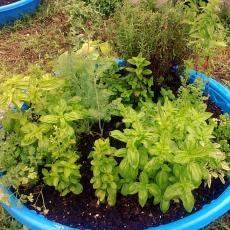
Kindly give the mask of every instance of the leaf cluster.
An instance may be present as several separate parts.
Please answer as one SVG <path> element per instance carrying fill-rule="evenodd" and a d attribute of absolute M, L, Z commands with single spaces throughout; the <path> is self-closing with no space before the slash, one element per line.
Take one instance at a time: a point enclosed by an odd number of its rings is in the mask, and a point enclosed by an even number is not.
<path fill-rule="evenodd" d="M 190 37 L 189 42 L 192 47 L 197 49 L 197 53 L 201 57 L 207 57 L 213 56 L 213 54 L 218 47 L 222 47 L 226 46 L 225 41 L 224 43 L 225 37 L 224 38 L 225 33 L 224 28 L 218 15 L 219 8 L 220 2 L 219 0 L 210 0 L 207 4 L 200 2 L 201 6 L 199 8 L 193 0 L 189 0 L 189 6 L 186 12 L 188 18 L 183 21 L 190 26 Z M 201 8 L 201 13 L 200 11 Z"/>
<path fill-rule="evenodd" d="M 125 143 L 126 147 L 118 149 L 106 146 L 106 152 L 111 154 L 117 162 L 117 167 L 115 163 L 114 170 L 118 170 L 119 176 L 119 181 L 117 187 L 121 187 L 120 191 L 122 195 L 138 194 L 139 203 L 143 207 L 149 198 L 153 198 L 153 205 L 160 204 L 161 212 L 165 212 L 169 209 L 171 201 L 181 200 L 185 209 L 190 213 L 193 208 L 195 200 L 192 192 L 201 185 L 204 180 L 210 187 L 212 177 L 219 177 L 224 184 L 223 174 L 229 170 L 229 166 L 225 159 L 225 154 L 221 152 L 219 144 L 213 142 L 215 124 L 206 123 L 212 114 L 205 112 L 205 106 L 193 104 L 193 98 L 186 97 L 190 89 L 183 88 L 178 99 L 171 101 L 166 97 L 161 105 L 160 101 L 156 104 L 149 101 L 142 104 L 141 108 L 138 110 L 125 106 L 120 110 L 126 127 L 123 131 L 115 130 L 111 132 L 111 137 Z M 95 152 L 106 154 L 97 146 L 95 146 Z M 200 108 L 198 111 L 195 106 Z"/>
<path fill-rule="evenodd" d="M 150 65 L 150 62 L 143 58 L 140 53 L 137 57 L 133 57 L 127 61 L 130 66 L 125 68 L 119 68 L 115 65 L 104 73 L 103 80 L 108 87 L 116 98 L 122 98 L 122 103 L 127 104 L 131 104 L 136 105 L 141 102 L 153 97 L 153 92 L 151 88 L 153 86 L 152 71 L 146 68 Z M 126 73 L 123 72 L 126 71 Z"/>
<path fill-rule="evenodd" d="M 111 67 L 113 63 L 112 59 L 107 56 L 110 54 L 110 46 L 106 43 L 99 43 L 90 41 L 84 44 L 81 49 L 75 52 L 62 54 L 59 58 L 56 66 L 55 71 L 57 75 L 63 77 L 66 81 L 66 86 L 65 91 L 69 93 L 72 96 L 77 96 L 81 98 L 81 104 L 87 109 L 87 113 L 89 117 L 93 121 L 109 120 L 111 116 L 111 110 L 113 110 L 113 104 L 111 98 L 112 93 L 107 87 L 102 80 L 102 77 L 105 71 Z"/>
<path fill-rule="evenodd" d="M 95 193 L 98 198 L 99 203 L 100 202 L 104 202 L 107 197 L 108 204 L 111 206 L 114 206 L 116 202 L 117 190 L 118 192 L 119 186 L 119 180 L 117 164 L 116 160 L 113 158 L 113 154 L 116 150 L 115 148 L 111 148 L 109 143 L 109 139 L 103 140 L 104 139 L 100 139 L 96 141 L 95 142 L 94 146 L 95 145 L 94 149 L 95 150 L 90 153 L 89 158 L 93 159 L 91 162 L 92 167 L 91 168 L 93 172 L 93 177 L 90 182 L 93 184 L 93 188 L 97 191 Z"/>
<path fill-rule="evenodd" d="M 75 41 L 76 37 L 78 39 L 86 38 L 90 37 L 91 38 L 97 30 L 97 28 L 101 25 L 102 21 L 102 15 L 98 9 L 91 4 L 88 4 L 84 1 L 72 0 L 68 0 L 68 4 L 65 6 L 67 13 L 68 11 L 70 27 L 70 32 Z"/>
<path fill-rule="evenodd" d="M 6 80 L 2 85 L 5 89 L 2 93 L 3 95 L 0 102 L 0 107 L 4 112 L 2 123 L 3 127 L 1 134 L 0 169 L 6 173 L 1 179 L 4 184 L 11 185 L 17 188 L 20 186 L 29 186 L 33 184 L 42 177 L 39 169 L 43 169 L 44 181 L 46 184 L 54 186 L 64 195 L 71 191 L 77 194 L 81 192 L 82 188 L 79 182 L 80 178 L 79 165 L 77 166 L 78 154 L 74 149 L 75 142 L 80 131 L 72 127 L 75 122 L 79 123 L 85 116 L 85 110 L 80 103 L 80 99 L 76 97 L 69 97 L 69 95 L 64 93 L 63 88 L 65 84 L 64 80 L 50 75 L 44 75 L 37 73 L 30 76 L 16 76 Z M 26 111 L 21 109 L 25 103 L 29 105 Z"/>
<path fill-rule="evenodd" d="M 116 9 L 121 5 L 122 5 L 123 0 L 86 0 L 84 1 L 88 3 L 88 4 L 93 5 L 101 14 L 105 16 L 109 16 L 113 15 Z"/>

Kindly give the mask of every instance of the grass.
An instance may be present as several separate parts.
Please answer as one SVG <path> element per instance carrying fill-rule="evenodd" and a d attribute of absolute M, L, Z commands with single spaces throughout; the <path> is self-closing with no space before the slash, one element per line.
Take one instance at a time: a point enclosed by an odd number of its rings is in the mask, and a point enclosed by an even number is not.
<path fill-rule="evenodd" d="M 0 207 L 0 230 L 26 230 L 26 228 L 24 227 L 16 221 L 13 219 Z"/>
<path fill-rule="evenodd" d="M 217 79 L 224 84 L 229 88 L 230 88 L 230 47 L 227 48 L 221 49 L 220 49 L 218 53 L 211 66 L 212 70 L 211 74 Z"/>
<path fill-rule="evenodd" d="M 42 5 L 37 13 L 32 17 L 26 17 L 22 20 L 15 23 L 14 25 L 8 26 L 0 30 L 0 80 L 2 75 L 25 72 L 30 64 L 35 64 L 40 66 L 47 71 L 51 71 L 54 59 L 59 55 L 72 47 L 71 38 L 69 34 L 69 26 L 67 14 L 64 9 L 66 2 L 65 0 L 44 0 Z M 217 79 L 221 81 L 229 87 L 230 87 L 230 49 L 222 49 L 219 54 L 212 64 L 212 73 Z M 0 230 L 22 230 L 26 228 L 19 224 L 0 208 Z M 204 230 L 230 230 L 230 212 L 206 228 Z"/>
<path fill-rule="evenodd" d="M 27 17 L 11 26 L 7 26 L 0 31 L 0 70 L 5 71 L 22 72 L 26 70 L 29 64 L 37 64 L 41 66 L 46 70 L 50 70 L 52 64 L 52 60 L 60 54 L 69 49 L 71 45 L 70 38 L 68 31 L 69 31 L 67 17 L 63 8 L 65 1 L 45 0 L 39 10 L 34 17 Z"/>

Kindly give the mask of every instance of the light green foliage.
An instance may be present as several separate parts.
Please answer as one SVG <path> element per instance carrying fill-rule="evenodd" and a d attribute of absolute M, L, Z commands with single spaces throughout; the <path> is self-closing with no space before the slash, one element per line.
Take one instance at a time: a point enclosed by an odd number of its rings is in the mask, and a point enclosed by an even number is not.
<path fill-rule="evenodd" d="M 123 0 L 87 0 L 84 2 L 88 2 L 87 3 L 94 6 L 102 15 L 109 16 L 113 15 L 117 7 L 118 7 L 122 4 Z"/>
<path fill-rule="evenodd" d="M 119 188 L 119 180 L 117 163 L 115 159 L 113 158 L 113 154 L 116 149 L 111 147 L 110 148 L 109 139 L 103 140 L 104 139 L 100 139 L 95 142 L 94 152 L 93 150 L 90 154 L 89 157 L 93 159 L 91 162 L 92 166 L 91 168 L 93 172 L 93 177 L 90 182 L 93 184 L 93 188 L 97 191 L 95 193 L 98 198 L 98 202 L 103 202 L 107 199 L 108 203 L 110 206 L 114 206 L 116 202 L 117 191 Z"/>
<path fill-rule="evenodd" d="M 117 41 L 116 41 L 119 51 L 124 58 L 129 58 L 138 55 L 140 52 L 146 58 L 151 61 L 151 68 L 153 71 L 153 75 L 157 81 L 161 77 L 167 77 L 169 70 L 173 64 L 182 64 L 184 59 L 189 54 L 188 44 L 189 30 L 188 26 L 183 23 L 184 13 L 183 7 L 179 5 L 172 7 L 166 6 L 155 12 L 146 5 L 141 4 L 133 5 L 127 2 L 117 13 L 116 19 L 118 24 L 117 37 Z"/>
<path fill-rule="evenodd" d="M 187 19 L 184 21 L 190 25 L 190 44 L 193 48 L 197 49 L 196 51 L 198 55 L 202 58 L 203 57 L 209 57 L 213 55 L 216 49 L 216 48 L 226 46 L 224 39 L 224 29 L 218 16 L 218 13 L 220 2 L 219 0 L 209 0 L 208 4 L 200 2 L 201 6 L 201 13 L 198 5 L 191 0 L 189 2 L 189 6 L 187 10 Z"/>
<path fill-rule="evenodd" d="M 46 170 L 48 169 L 43 169 L 44 180 L 46 184 L 50 186 L 54 186 L 61 194 L 63 196 L 64 196 L 70 192 L 72 192 L 77 195 L 81 193 L 83 190 L 83 188 L 79 181 L 80 181 L 81 176 L 79 170 L 80 166 L 76 164 L 77 157 L 75 152 L 69 152 L 65 155 L 66 160 L 58 160 L 56 161 L 52 164 L 47 164 L 46 167 L 51 167 L 50 171 Z"/>
<path fill-rule="evenodd" d="M 111 116 L 111 111 L 114 107 L 110 99 L 112 92 L 109 91 L 106 86 L 102 81 L 101 78 L 106 70 L 110 68 L 113 62 L 110 58 L 102 55 L 103 54 L 108 54 L 110 49 L 108 44 L 104 43 L 100 44 L 93 42 L 88 42 L 83 45 L 81 49 L 75 52 L 69 53 L 65 53 L 62 55 L 60 57 L 57 64 L 56 71 L 59 76 L 63 76 L 67 83 L 66 87 L 66 91 L 72 96 L 79 96 L 81 99 L 81 103 L 87 110 L 89 118 L 93 121 L 99 121 L 99 124 L 103 118 L 103 120 L 109 120 Z"/>
<path fill-rule="evenodd" d="M 69 13 L 70 32 L 74 38 L 76 36 L 81 39 L 83 34 L 86 38 L 91 38 L 96 31 L 99 25 L 101 24 L 102 20 L 102 16 L 100 12 L 93 6 L 91 4 L 87 4 L 83 1 L 73 0 L 69 0 L 69 2 L 67 6 L 66 5 L 66 9 Z"/>
<path fill-rule="evenodd" d="M 150 62 L 143 58 L 141 54 L 128 60 L 130 67 L 125 68 L 128 74 L 124 75 L 119 74 L 119 72 L 122 68 L 119 69 L 116 65 L 108 71 L 104 75 L 103 79 L 115 96 L 121 98 L 123 103 L 131 104 L 135 105 L 143 101 L 145 101 L 149 98 L 153 97 L 153 93 L 151 87 L 153 86 L 152 71 L 146 68 L 150 65 Z"/>
<path fill-rule="evenodd" d="M 46 125 L 40 127 L 44 129 L 46 128 L 48 124 L 53 125 L 51 126 L 55 125 L 61 128 L 63 132 L 65 132 L 69 134 L 67 135 L 74 136 L 74 130 L 71 125 L 73 121 L 75 121 L 83 119 L 84 115 L 84 108 L 80 105 L 79 101 L 80 102 L 79 98 L 74 97 L 76 98 L 72 98 L 69 102 L 73 102 L 67 104 L 67 101 L 63 99 L 58 100 L 58 104 L 52 104 L 48 109 L 49 113 L 50 114 L 41 116 L 39 120 Z M 37 129 L 31 128 L 35 131 Z"/>
<path fill-rule="evenodd" d="M 112 137 L 126 144 L 126 147 L 115 150 L 112 147 L 107 151 L 112 153 L 113 157 L 117 157 L 121 158 L 119 165 L 118 164 L 121 187 L 121 192 L 123 195 L 134 194 L 138 194 L 140 206 L 144 206 L 148 198 L 154 197 L 153 204 L 160 204 L 161 212 L 166 212 L 169 208 L 171 201 L 180 199 L 184 207 L 188 212 L 192 211 L 195 200 L 192 191 L 200 186 L 202 181 L 206 181 L 210 187 L 212 177 L 219 177 L 224 184 L 223 176 L 229 169 L 228 163 L 225 160 L 225 154 L 221 152 L 219 144 L 214 143 L 214 130 L 215 124 L 208 124 L 207 121 L 212 114 L 205 112 L 206 106 L 200 98 L 201 92 L 188 97 L 195 86 L 181 88 L 178 99 L 171 101 L 166 97 L 162 105 L 159 101 L 156 105 L 151 101 L 143 103 L 140 110 L 136 111 L 130 107 L 121 106 L 121 113 L 126 127 L 123 131 L 115 130 L 110 133 Z"/>
<path fill-rule="evenodd" d="M 46 93 L 52 90 L 54 90 L 58 88 L 63 84 L 63 80 L 56 78 L 52 77 L 51 75 L 47 74 L 48 75 L 43 75 L 37 78 L 32 78 L 31 76 L 27 76 L 23 77 L 19 75 L 14 76 L 6 81 L 4 81 L 1 85 L 0 94 L 1 92 L 0 106 L 1 110 L 6 110 L 12 103 L 18 109 L 20 109 L 23 102 L 25 102 L 29 104 L 33 101 L 34 104 L 37 105 L 37 102 L 42 96 L 45 97 Z"/>
<path fill-rule="evenodd" d="M 83 130 L 74 129 L 72 124 L 77 123 L 76 127 L 81 126 L 81 121 L 85 116 L 85 110 L 82 106 L 78 97 L 70 97 L 70 95 L 65 93 L 63 88 L 65 84 L 64 80 L 50 75 L 42 75 L 39 71 L 30 76 L 22 77 L 17 76 L 9 79 L 1 84 L 5 89 L 0 105 L 0 107 L 5 113 L 2 120 L 3 128 L 1 131 L 0 162 L 0 170 L 6 172 L 1 181 L 5 184 L 13 186 L 17 189 L 20 185 L 29 186 L 33 184 L 39 179 L 38 168 L 42 168 L 44 175 L 44 182 L 49 185 L 54 187 L 64 195 L 70 192 L 78 194 L 82 191 L 82 185 L 79 183 L 80 179 L 79 165 L 77 165 L 78 155 L 74 149 L 77 136 Z M 31 107 L 26 111 L 21 113 L 21 103 L 25 102 Z M 15 107 L 14 111 L 11 110 Z"/>

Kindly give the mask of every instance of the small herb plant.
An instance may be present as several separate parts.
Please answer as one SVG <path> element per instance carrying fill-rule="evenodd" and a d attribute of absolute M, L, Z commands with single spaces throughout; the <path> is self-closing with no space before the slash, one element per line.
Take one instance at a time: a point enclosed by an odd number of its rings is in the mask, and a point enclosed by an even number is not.
<path fill-rule="evenodd" d="M 111 97 L 112 93 L 103 82 L 102 77 L 105 71 L 109 69 L 112 65 L 113 61 L 109 58 L 110 52 L 110 47 L 108 43 L 100 43 L 90 41 L 82 45 L 81 49 L 77 51 L 70 54 L 66 53 L 60 56 L 55 70 L 58 75 L 63 77 L 67 81 L 66 90 L 70 95 L 77 96 L 81 98 L 81 104 L 87 109 L 87 113 L 88 119 L 92 123 L 98 121 L 101 133 L 103 133 L 102 126 L 102 120 L 108 121 L 111 117 L 111 115 L 116 106 L 116 102 L 112 102 Z"/>
<path fill-rule="evenodd" d="M 202 100 L 196 98 L 196 96 L 188 97 L 193 87 L 189 86 L 188 88 L 182 88 L 180 95 L 177 100 L 170 101 L 166 96 L 163 104 L 148 102 L 143 103 L 141 108 L 137 111 L 128 106 L 121 107 L 121 113 L 126 127 L 123 131 L 115 130 L 111 132 L 111 137 L 125 143 L 126 147 L 118 149 L 108 146 L 108 140 L 97 142 L 106 143 L 106 147 L 102 148 L 97 144 L 92 155 L 94 164 L 96 160 L 95 152 L 98 155 L 109 154 L 113 161 L 114 171 L 118 170 L 119 178 L 116 189 L 120 187 L 119 192 L 123 195 L 138 194 L 139 203 L 143 207 L 149 198 L 153 198 L 153 205 L 160 204 L 161 211 L 165 212 L 169 209 L 171 201 L 180 199 L 184 207 L 188 212 L 192 211 L 195 200 L 192 192 L 201 185 L 204 180 L 210 187 L 212 177 L 219 177 L 224 184 L 224 173 L 230 169 L 228 164 L 225 160 L 226 158 L 225 154 L 221 152 L 220 145 L 213 142 L 215 124 L 206 123 L 212 114 L 205 112 L 206 107 Z M 102 180 L 101 173 L 93 177 L 92 181 L 98 180 Z M 111 194 L 103 193 L 103 199 L 96 193 L 100 201 L 105 201 L 104 196 Z M 107 178 L 112 170 L 106 172 Z M 201 93 L 198 97 L 202 98 Z"/>
<path fill-rule="evenodd" d="M 132 104 L 134 105 L 153 97 L 153 92 L 151 88 L 153 85 L 152 71 L 146 68 L 150 65 L 150 62 L 143 58 L 141 54 L 137 56 L 127 60 L 127 61 L 130 66 L 123 69 L 128 72 L 125 76 L 119 73 L 120 69 L 115 67 L 106 72 L 103 79 L 105 83 L 113 93 L 116 97 L 121 98 L 123 103 Z"/>
<path fill-rule="evenodd" d="M 107 200 L 109 205 L 114 206 L 116 202 L 116 199 L 117 191 L 119 188 L 119 180 L 117 164 L 116 160 L 113 157 L 113 149 L 115 152 L 116 148 L 111 148 L 109 144 L 109 139 L 104 140 L 100 139 L 95 142 L 94 152 L 93 150 L 89 156 L 89 157 L 94 159 L 91 162 L 92 165 L 93 177 L 90 182 L 93 184 L 93 188 L 96 189 L 95 195 L 99 198 L 98 202 L 104 202 L 106 198 Z"/>
<path fill-rule="evenodd" d="M 125 3 L 119 10 L 116 15 L 117 29 L 117 35 L 114 42 L 117 46 L 122 56 L 127 59 L 133 56 L 137 56 L 140 52 L 148 60 L 151 62 L 151 70 L 153 71 L 154 81 L 158 83 L 162 81 L 161 78 L 167 78 L 170 72 L 171 66 L 177 64 L 182 65 L 184 59 L 187 59 L 188 54 L 192 53 L 188 45 L 189 33 L 189 27 L 181 20 L 185 17 L 185 13 L 180 3 L 174 7 L 165 6 L 156 11 L 155 11 L 147 4 L 142 4 L 143 0 L 140 4 L 130 4 L 130 2 Z"/>
<path fill-rule="evenodd" d="M 82 191 L 82 187 L 79 181 L 81 176 L 79 171 L 80 165 L 77 166 L 78 154 L 73 148 L 77 138 L 76 134 L 80 132 L 73 128 L 73 123 L 78 122 L 85 117 L 84 108 L 81 106 L 79 98 L 70 97 L 63 92 L 63 88 L 65 84 L 64 80 L 50 75 L 41 75 L 37 73 L 32 76 L 23 77 L 17 76 L 11 78 L 2 83 L 2 87 L 5 89 L 2 95 L 0 106 L 5 112 L 2 122 L 4 129 L 1 130 L 1 142 L 0 167 L 1 171 L 6 171 L 5 175 L 1 178 L 1 182 L 5 184 L 10 185 L 17 189 L 20 186 L 28 187 L 34 184 L 40 179 L 39 168 L 41 168 L 44 176 L 43 180 L 47 184 L 54 187 L 64 195 L 71 191 L 77 195 Z M 27 103 L 28 107 L 27 111 L 22 112 L 21 107 L 22 103 Z M 62 95 L 63 99 L 56 99 Z"/>
<path fill-rule="evenodd" d="M 105 16 L 109 16 L 113 15 L 116 9 L 121 5 L 123 1 L 121 0 L 86 0 L 87 3 L 93 5 L 101 14 Z"/>
<path fill-rule="evenodd" d="M 94 35 L 97 30 L 97 28 L 101 25 L 102 21 L 102 16 L 101 14 L 96 8 L 89 4 L 87 4 L 83 1 L 69 0 L 67 5 L 65 7 L 67 12 L 68 12 L 69 17 L 70 31 L 71 36 L 72 34 L 72 39 L 74 43 L 78 40 L 84 40 L 90 38 Z"/>
<path fill-rule="evenodd" d="M 202 7 L 198 7 L 194 1 L 190 0 L 189 2 L 189 6 L 187 10 L 187 17 L 184 21 L 190 25 L 190 44 L 196 51 L 197 57 L 196 55 L 195 62 L 196 70 L 198 70 L 198 64 L 203 63 L 203 71 L 207 71 L 209 67 L 209 62 L 210 58 L 214 55 L 217 48 L 226 46 L 225 41 L 225 33 L 223 25 L 222 25 L 219 16 L 218 18 L 218 13 L 220 2 L 219 0 L 210 0 L 207 4 L 200 2 L 201 6 Z"/>

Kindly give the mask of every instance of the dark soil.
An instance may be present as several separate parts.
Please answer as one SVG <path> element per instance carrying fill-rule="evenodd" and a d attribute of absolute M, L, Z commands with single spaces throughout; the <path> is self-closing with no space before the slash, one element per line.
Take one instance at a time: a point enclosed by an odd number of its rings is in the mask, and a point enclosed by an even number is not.
<path fill-rule="evenodd" d="M 0 0 L 0 6 L 7 5 L 18 1 L 20 0 Z"/>
<path fill-rule="evenodd" d="M 115 207 L 110 207 L 105 204 L 98 205 L 92 186 L 89 181 L 92 176 L 92 173 L 90 169 L 90 162 L 87 157 L 93 146 L 95 140 L 99 138 L 98 129 L 97 127 L 93 127 L 94 133 L 85 135 L 83 135 L 78 146 L 79 152 L 82 153 L 80 161 L 81 165 L 81 173 L 82 177 L 81 182 L 84 188 L 83 193 L 78 196 L 70 194 L 62 198 L 57 191 L 55 191 L 53 187 L 43 186 L 43 194 L 46 206 L 49 211 L 47 218 L 62 224 L 82 229 L 118 230 L 125 229 L 140 230 L 152 226 L 156 226 L 174 221 L 189 215 L 184 209 L 181 203 L 171 203 L 170 210 L 164 214 L 160 211 L 159 205 L 154 207 L 151 200 L 148 201 L 147 205 L 142 209 L 138 203 L 137 196 L 128 196 L 126 197 L 118 195 L 117 202 Z M 194 194 L 196 201 L 193 211 L 194 212 L 202 208 L 202 206 L 217 198 L 226 188 L 228 184 L 224 185 L 219 180 L 213 181 L 211 190 L 202 185 L 199 189 L 195 190 Z M 110 131 L 116 128 L 122 130 L 123 126 L 119 118 L 115 118 L 111 124 L 105 124 L 104 128 L 105 132 L 103 136 L 108 137 Z M 30 193 L 38 194 L 41 189 L 41 184 L 21 193 L 28 194 Z M 209 111 L 213 111 L 217 114 L 222 113 L 220 109 L 213 107 L 212 103 L 208 102 Z M 111 138 L 111 145 L 118 147 L 122 147 L 122 143 L 118 142 Z M 42 201 L 40 196 L 37 203 L 37 206 L 42 206 Z M 31 207 L 31 203 L 26 204 Z"/>
<path fill-rule="evenodd" d="M 223 111 L 214 103 L 209 99 L 206 101 L 207 107 L 207 111 L 212 113 L 213 114 L 212 117 L 215 118 L 219 118 L 222 113 L 223 115 Z"/>
<path fill-rule="evenodd" d="M 163 214 L 160 210 L 159 206 L 153 206 L 151 199 L 143 209 L 138 203 L 137 196 L 130 196 L 126 197 L 118 196 L 116 206 L 114 207 L 110 207 L 105 204 L 97 205 L 97 199 L 94 195 L 94 192 L 87 179 L 89 178 L 91 173 L 87 166 L 84 170 L 87 176 L 83 177 L 85 181 L 82 180 L 84 188 L 84 192 L 78 196 L 70 194 L 65 197 L 60 197 L 59 193 L 52 188 L 47 186 L 43 189 L 43 193 L 47 208 L 50 210 L 47 216 L 48 219 L 73 227 L 82 229 L 115 230 L 129 229 L 132 230 L 140 230 L 152 226 L 157 226 L 161 224 L 165 224 L 182 218 L 189 215 L 184 209 L 180 203 L 171 203 L 171 208 L 167 213 Z M 225 190 L 227 186 L 218 181 L 213 181 L 212 189 L 204 188 L 202 185 L 198 190 L 194 191 L 196 202 L 193 212 L 194 212 L 202 208 L 204 204 L 208 204 L 211 200 L 215 199 Z M 36 186 L 32 191 L 36 193 Z M 86 166 L 85 163 L 82 168 Z"/>

